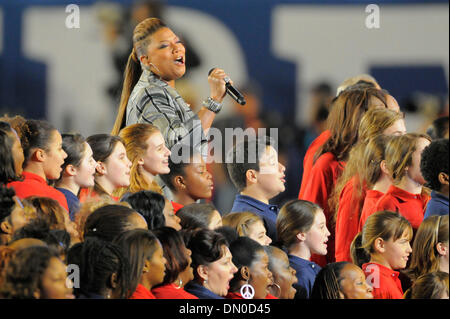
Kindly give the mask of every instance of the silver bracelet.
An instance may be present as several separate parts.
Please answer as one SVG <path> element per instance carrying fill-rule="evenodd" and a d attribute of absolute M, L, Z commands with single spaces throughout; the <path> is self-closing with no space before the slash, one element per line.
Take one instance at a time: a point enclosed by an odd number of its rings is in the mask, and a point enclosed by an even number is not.
<path fill-rule="evenodd" d="M 210 97 L 207 98 L 207 99 L 203 101 L 203 106 L 207 108 L 209 110 L 217 114 L 221 109 L 223 104 L 218 102 L 214 100 Z"/>

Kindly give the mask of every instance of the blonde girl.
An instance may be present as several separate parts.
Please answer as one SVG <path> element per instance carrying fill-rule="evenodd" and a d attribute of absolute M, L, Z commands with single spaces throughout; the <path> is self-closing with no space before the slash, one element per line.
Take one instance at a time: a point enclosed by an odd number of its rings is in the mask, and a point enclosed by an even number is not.
<path fill-rule="evenodd" d="M 431 216 L 423 221 L 418 230 L 414 239 L 411 263 L 407 272 L 412 281 L 415 281 L 419 276 L 436 271 L 449 272 L 449 215 L 443 216 Z"/>
<path fill-rule="evenodd" d="M 427 135 L 414 133 L 408 133 L 404 135 L 394 137 L 387 143 L 385 154 L 386 168 L 389 173 L 393 183 L 386 192 L 373 207 L 369 208 L 361 215 L 360 224 L 360 229 L 362 228 L 368 216 L 375 212 L 384 210 L 395 211 L 406 217 L 416 231 L 422 222 L 427 202 L 430 198 L 423 186 L 425 182 L 420 170 L 421 154 L 424 149 L 430 144 L 431 140 Z"/>
<path fill-rule="evenodd" d="M 372 285 L 374 299 L 402 299 L 403 292 L 398 270 L 405 268 L 409 257 L 412 251 L 410 244 L 413 235 L 413 231 L 411 226 L 407 219 L 395 212 L 387 211 L 380 211 L 371 215 L 367 220 L 361 233 L 356 236 L 351 246 L 351 250 L 353 262 L 362 268 L 366 276 L 366 280 Z"/>
<path fill-rule="evenodd" d="M 358 232 L 358 223 L 367 189 L 367 181 L 365 175 L 371 175 L 375 165 L 368 165 L 366 161 L 361 161 L 364 155 L 380 154 L 379 147 L 375 150 L 372 146 L 377 146 L 381 143 L 373 144 L 369 143 L 370 140 L 377 136 L 401 135 L 406 133 L 403 113 L 401 113 L 385 108 L 375 108 L 367 111 L 362 118 L 358 130 L 358 142 L 351 150 L 344 170 L 342 174 L 338 179 L 336 185 L 329 199 L 329 206 L 334 212 L 336 232 L 335 253 L 336 261 L 351 261 L 349 250 L 350 244 L 354 237 Z M 368 150 L 370 154 L 365 154 Z"/>
<path fill-rule="evenodd" d="M 129 192 L 134 193 L 143 190 L 150 190 L 162 194 L 162 190 L 154 178 L 160 174 L 166 174 L 170 172 L 168 161 L 171 152 L 166 146 L 163 136 L 156 126 L 149 124 L 133 124 L 122 129 L 119 134 L 123 141 L 126 149 L 127 156 L 132 163 L 130 175 L 130 183 L 129 187 L 120 189 L 116 194 L 120 197 L 125 193 Z"/>
<path fill-rule="evenodd" d="M 235 212 L 225 215 L 222 219 L 222 225 L 234 228 L 238 232 L 239 236 L 246 236 L 256 241 L 260 244 L 264 246 L 268 245 L 272 242 L 271 238 L 267 236 L 266 229 L 263 222 L 262 218 L 255 214 L 251 212 Z"/>

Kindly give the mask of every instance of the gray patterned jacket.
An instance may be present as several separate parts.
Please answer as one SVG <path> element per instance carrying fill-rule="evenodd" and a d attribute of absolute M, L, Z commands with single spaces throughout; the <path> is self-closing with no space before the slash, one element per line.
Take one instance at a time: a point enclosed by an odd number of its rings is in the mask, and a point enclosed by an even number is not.
<path fill-rule="evenodd" d="M 203 131 L 199 117 L 190 108 L 176 90 L 160 79 L 154 73 L 144 70 L 138 82 L 135 86 L 130 96 L 127 107 L 126 114 L 126 126 L 137 123 L 149 123 L 157 126 L 160 130 L 165 140 L 167 147 L 173 151 L 173 146 L 180 143 L 184 145 L 190 145 L 206 159 L 207 151 L 207 139 Z"/>

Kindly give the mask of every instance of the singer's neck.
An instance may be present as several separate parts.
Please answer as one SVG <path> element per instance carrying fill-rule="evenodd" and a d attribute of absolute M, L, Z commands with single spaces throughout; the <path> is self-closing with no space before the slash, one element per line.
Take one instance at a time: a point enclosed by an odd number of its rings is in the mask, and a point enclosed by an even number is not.
<path fill-rule="evenodd" d="M 162 77 L 156 73 L 150 70 L 149 72 L 157 78 L 162 81 L 166 83 L 173 88 L 175 88 L 175 79 L 167 81 L 168 80 L 166 80 Z"/>

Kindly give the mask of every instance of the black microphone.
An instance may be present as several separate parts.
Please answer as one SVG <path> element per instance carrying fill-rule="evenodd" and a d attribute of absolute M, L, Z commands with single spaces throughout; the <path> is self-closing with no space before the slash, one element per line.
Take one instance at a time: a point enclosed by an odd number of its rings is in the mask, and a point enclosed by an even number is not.
<path fill-rule="evenodd" d="M 246 102 L 243 95 L 234 87 L 230 84 L 230 79 L 228 76 L 224 78 L 226 89 L 226 93 L 230 96 L 241 105 L 245 105 L 247 103 Z M 208 72 L 208 76 L 212 73 L 215 68 L 213 68 Z"/>

